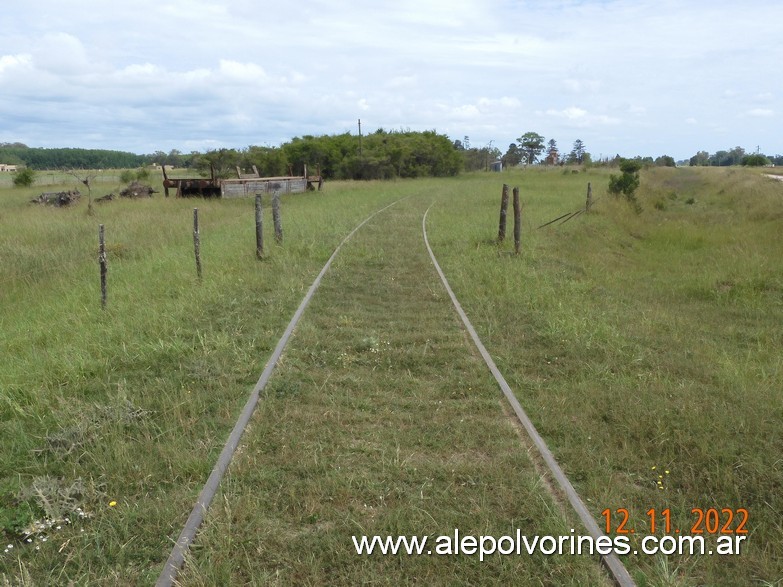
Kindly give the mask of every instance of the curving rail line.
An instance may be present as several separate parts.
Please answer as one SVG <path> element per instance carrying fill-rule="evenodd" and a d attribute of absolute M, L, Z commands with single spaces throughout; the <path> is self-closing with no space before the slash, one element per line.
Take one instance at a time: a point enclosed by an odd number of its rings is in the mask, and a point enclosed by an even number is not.
<path fill-rule="evenodd" d="M 373 213 L 354 228 L 335 249 L 307 292 L 270 357 L 259 379 L 249 397 L 223 449 L 188 518 L 156 583 L 156 587 L 171 587 L 184 562 L 185 556 L 203 520 L 204 516 L 216 493 L 222 478 L 235 452 L 241 437 L 252 415 L 259 400 L 261 392 L 267 383 L 286 345 L 325 274 L 343 246 L 360 228 L 374 217 L 403 200 L 398 200 Z"/>
<path fill-rule="evenodd" d="M 313 282 L 280 339 L 250 395 L 225 445 L 186 522 L 156 583 L 156 587 L 172 587 L 185 560 L 186 554 L 216 493 L 218 488 L 265 387 L 295 328 L 329 268 L 341 249 L 357 231 L 374 217 L 403 200 L 398 200 L 373 213 L 355 227 L 336 248 Z M 422 231 L 425 244 L 434 266 L 459 316 L 519 420 L 527 432 L 547 466 L 590 535 L 595 539 L 604 535 L 516 398 L 513 392 L 481 341 L 450 286 L 434 254 L 427 237 L 426 222 L 431 205 L 422 218 Z M 602 560 L 619 587 L 635 587 L 634 581 L 618 557 L 613 554 L 602 556 Z"/>
<path fill-rule="evenodd" d="M 436 258 L 428 240 L 426 229 L 426 221 L 431 205 L 424 214 L 422 221 L 422 231 L 426 247 L 437 272 L 456 310 L 473 341 L 496 380 L 520 422 L 527 432 L 547 466 L 590 535 L 596 540 L 605 534 L 600 531 L 599 527 L 559 465 L 543 439 L 522 407 L 473 327 L 450 286 Z M 635 583 L 621 561 L 615 554 L 603 555 L 602 560 L 616 582 L 620 587 L 634 587 Z"/>

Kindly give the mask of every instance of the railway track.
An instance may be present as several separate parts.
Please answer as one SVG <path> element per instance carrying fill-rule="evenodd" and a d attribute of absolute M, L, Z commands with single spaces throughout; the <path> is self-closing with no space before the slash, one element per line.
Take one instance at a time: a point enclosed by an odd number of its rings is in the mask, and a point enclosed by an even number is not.
<path fill-rule="evenodd" d="M 526 431 L 542 462 L 546 464 L 548 477 L 555 480 L 558 487 L 556 500 L 568 502 L 589 535 L 596 539 L 603 535 L 595 521 L 550 451 L 517 400 L 513 391 L 495 364 L 491 356 L 483 344 L 448 283 L 447 279 L 438 262 L 427 235 L 427 219 L 429 208 L 422 214 L 412 202 L 408 210 L 398 212 L 409 223 L 410 219 L 418 215 L 421 220 L 421 230 L 419 244 L 421 250 L 416 253 L 416 266 L 411 270 L 403 247 L 397 247 L 384 255 L 376 256 L 370 251 L 365 251 L 365 263 L 369 265 L 379 265 L 378 271 L 372 275 L 377 282 L 383 279 L 388 266 L 393 266 L 397 275 L 401 276 L 396 284 L 394 275 L 389 277 L 390 281 L 386 289 L 392 290 L 385 308 L 378 312 L 387 316 L 385 318 L 400 327 L 400 317 L 409 322 L 416 319 L 414 315 L 401 313 L 396 319 L 391 317 L 394 311 L 394 296 L 419 296 L 419 291 L 413 288 L 421 281 L 425 279 L 420 273 L 426 270 L 426 266 L 431 262 L 429 272 L 434 267 L 458 315 L 486 366 L 484 372 L 488 368 L 512 409 L 519 422 Z M 283 353 L 296 328 L 314 297 L 325 276 L 343 248 L 361 228 L 370 223 L 374 226 L 376 232 L 389 232 L 388 227 L 401 226 L 401 219 L 387 219 L 371 223 L 376 218 L 383 218 L 382 214 L 393 207 L 399 211 L 401 200 L 377 211 L 363 221 L 341 242 L 314 281 L 298 308 L 268 361 L 241 414 L 207 482 L 201 492 L 177 540 L 158 580 L 157 585 L 166 586 L 174 584 L 186 559 L 190 545 L 193 541 L 216 494 L 242 438 L 263 393 L 276 367 L 280 364 Z M 375 336 L 368 336 L 366 342 L 360 342 L 367 347 L 359 350 L 367 351 L 358 358 L 355 364 L 365 369 L 371 365 L 371 372 L 382 369 L 383 365 L 372 353 L 381 353 L 385 344 L 392 345 L 391 341 L 384 341 Z M 341 292 L 340 297 L 349 298 L 356 290 L 357 296 L 353 302 L 346 302 L 348 308 L 362 306 L 362 285 L 352 280 L 346 269 L 341 267 L 337 279 L 342 281 L 343 285 L 336 284 L 334 287 Z M 615 555 L 611 554 L 600 558 L 613 582 L 624 587 L 635 584 L 619 559 Z M 418 345 L 420 342 L 422 358 L 426 355 L 431 342 L 429 338 L 422 342 L 416 333 L 408 342 L 400 341 L 400 348 L 415 349 L 418 357 Z M 427 287 L 433 298 L 431 302 L 437 306 L 440 312 L 446 314 L 450 311 L 445 307 L 445 300 L 434 290 L 434 286 L 431 282 Z M 455 356 L 455 349 L 450 347 L 451 343 L 436 341 L 433 345 L 449 350 L 451 356 Z M 443 364 L 449 369 L 461 370 L 461 366 L 447 362 Z M 385 285 L 381 285 L 370 298 L 377 298 L 384 289 Z M 390 359 L 388 369 L 398 368 L 394 364 L 403 361 Z M 324 389 L 327 385 L 330 375 L 326 375 L 319 388 Z M 405 286 L 398 282 L 403 281 L 402 274 L 409 272 Z M 394 247 L 394 239 L 390 238 L 388 247 Z M 419 413 L 420 419 L 426 419 L 428 415 Z M 456 452 L 458 443 L 455 437 L 455 450 Z M 432 374 L 427 373 L 426 377 L 433 378 Z M 459 409 L 459 404 L 455 402 L 455 409 Z M 350 322 L 350 317 L 345 317 L 346 322 Z M 350 359 L 347 366 L 353 366 Z M 461 348 L 464 354 L 464 341 Z M 397 453 L 401 452 L 398 444 Z M 422 489 L 422 500 L 425 494 Z M 423 253 L 425 248 L 428 256 Z M 408 459 L 414 459 L 412 454 Z M 408 368 L 408 375 L 412 370 Z M 499 415 L 495 412 L 495 419 Z M 395 259 L 389 260 L 393 255 Z M 377 239 L 369 239 L 373 242 Z M 350 546 L 345 544 L 346 549 Z M 428 279 L 435 276 L 430 275 Z"/>

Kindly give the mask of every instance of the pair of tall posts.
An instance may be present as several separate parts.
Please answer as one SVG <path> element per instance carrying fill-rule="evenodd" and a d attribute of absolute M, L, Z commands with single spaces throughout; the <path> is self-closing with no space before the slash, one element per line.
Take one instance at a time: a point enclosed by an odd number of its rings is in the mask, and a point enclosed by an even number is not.
<path fill-rule="evenodd" d="M 519 255 L 521 248 L 521 208 L 519 196 L 519 188 L 514 186 L 513 193 L 514 227 L 513 229 L 515 244 L 514 253 Z M 506 234 L 506 227 L 507 211 L 509 200 L 509 186 L 503 183 L 502 191 L 498 237 L 498 245 L 504 242 Z"/>
<path fill-rule="evenodd" d="M 263 227 L 263 215 L 262 198 L 261 194 L 256 194 L 255 199 L 255 215 L 256 237 L 256 257 L 261 260 L 264 256 Z M 275 240 L 278 244 L 282 243 L 283 238 L 280 214 L 280 200 L 279 193 L 275 191 L 272 198 L 272 207 L 273 221 L 275 233 Z"/>
<path fill-rule="evenodd" d="M 513 191 L 514 227 L 514 232 L 515 246 L 514 253 L 519 255 L 521 248 L 521 210 L 519 198 L 519 188 L 514 186 Z M 499 245 L 505 241 L 507 212 L 509 197 L 509 186 L 503 183 L 501 202 L 499 227 L 497 240 Z M 587 195 L 585 207 L 580 209 L 575 212 L 562 215 L 557 218 L 538 227 L 541 228 L 551 225 L 558 221 L 562 224 L 585 212 L 589 212 L 593 204 L 593 200 L 591 183 L 587 184 Z"/>

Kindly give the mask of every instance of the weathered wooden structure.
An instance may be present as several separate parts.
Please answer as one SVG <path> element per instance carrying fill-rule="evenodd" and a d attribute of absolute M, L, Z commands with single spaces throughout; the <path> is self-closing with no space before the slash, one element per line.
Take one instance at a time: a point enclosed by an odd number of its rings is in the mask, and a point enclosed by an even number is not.
<path fill-rule="evenodd" d="M 306 177 L 295 177 L 286 176 L 282 177 L 278 177 L 238 179 L 229 179 L 220 181 L 220 196 L 226 198 L 231 198 L 252 197 L 257 194 L 276 193 L 288 194 L 289 193 L 300 193 L 306 191 L 308 182 Z"/>
<path fill-rule="evenodd" d="M 214 168 L 210 167 L 211 175 L 210 179 L 182 178 L 169 178 L 167 175 L 165 165 L 162 166 L 164 192 L 166 197 L 169 197 L 169 189 L 176 189 L 175 193 L 176 197 L 187 197 L 191 196 L 210 197 L 216 197 L 220 196 L 220 186 L 218 181 L 215 177 Z"/>
<path fill-rule="evenodd" d="M 322 188 L 323 180 L 319 172 L 316 176 L 308 176 L 306 167 L 303 176 L 261 177 L 257 168 L 253 165 L 253 174 L 246 174 L 237 166 L 237 179 L 216 179 L 213 167 L 210 171 L 210 179 L 176 178 L 169 178 L 163 165 L 162 170 L 164 178 L 163 184 L 166 198 L 169 194 L 169 189 L 176 189 L 175 196 L 180 197 L 198 196 L 203 197 L 220 197 L 229 198 L 252 197 L 257 194 L 272 193 L 286 194 L 291 193 L 299 193 Z"/>

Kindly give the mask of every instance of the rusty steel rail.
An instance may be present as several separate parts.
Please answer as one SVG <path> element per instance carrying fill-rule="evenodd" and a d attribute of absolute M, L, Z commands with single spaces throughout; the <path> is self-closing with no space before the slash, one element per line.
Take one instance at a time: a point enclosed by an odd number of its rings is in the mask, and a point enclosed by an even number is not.
<path fill-rule="evenodd" d="M 319 286 L 322 279 L 343 246 L 357 231 L 374 217 L 402 200 L 398 200 L 373 213 L 354 228 L 341 242 L 336 248 L 313 282 L 288 325 L 267 363 L 257 383 L 251 393 L 223 449 L 188 518 L 156 583 L 156 587 L 172 587 L 179 571 L 184 563 L 185 556 L 198 530 L 237 448 L 241 437 L 247 426 L 263 391 L 286 345 L 309 303 Z"/>
<path fill-rule="evenodd" d="M 550 472 L 555 479 L 588 532 L 594 540 L 607 535 L 602 532 L 587 508 L 522 407 L 489 353 L 483 344 L 452 290 L 444 273 L 440 267 L 428 240 L 426 228 L 426 221 L 431 205 L 424 214 L 422 221 L 422 229 L 425 244 L 435 268 L 453 304 L 465 327 L 523 427 L 524 427 Z M 600 556 L 602 561 L 609 571 L 617 585 L 621 587 L 635 587 L 634 580 L 615 553 Z"/>

